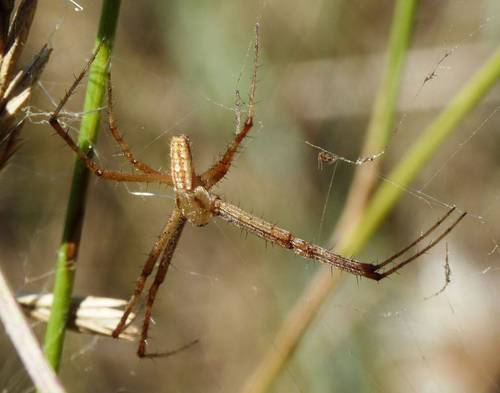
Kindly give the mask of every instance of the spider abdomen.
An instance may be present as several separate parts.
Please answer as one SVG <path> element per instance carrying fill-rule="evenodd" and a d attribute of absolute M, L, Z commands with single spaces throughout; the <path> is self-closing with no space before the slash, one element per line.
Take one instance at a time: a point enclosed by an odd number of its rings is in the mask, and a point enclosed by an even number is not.
<path fill-rule="evenodd" d="M 173 182 L 175 192 L 182 192 L 193 191 L 195 184 L 195 174 L 192 162 L 192 158 L 188 136 L 183 135 L 175 136 L 171 138 L 170 146 L 171 166 L 171 175 Z"/>

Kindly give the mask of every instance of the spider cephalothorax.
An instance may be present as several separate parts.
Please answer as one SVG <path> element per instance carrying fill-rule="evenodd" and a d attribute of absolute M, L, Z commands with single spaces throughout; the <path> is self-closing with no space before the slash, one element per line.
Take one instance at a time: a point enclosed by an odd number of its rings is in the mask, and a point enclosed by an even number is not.
<path fill-rule="evenodd" d="M 171 137 L 170 145 L 171 167 L 171 175 L 176 196 L 176 203 L 186 220 L 192 224 L 198 226 L 203 226 L 207 224 L 213 215 L 212 210 L 213 198 L 204 187 L 201 180 L 196 174 L 193 165 L 189 138 L 184 135 Z"/>

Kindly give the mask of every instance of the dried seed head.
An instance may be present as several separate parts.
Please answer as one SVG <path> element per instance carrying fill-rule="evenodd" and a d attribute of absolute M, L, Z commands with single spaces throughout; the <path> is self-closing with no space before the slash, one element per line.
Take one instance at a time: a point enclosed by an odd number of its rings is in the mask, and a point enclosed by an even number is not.
<path fill-rule="evenodd" d="M 18 67 L 17 61 L 25 45 L 33 19 L 37 4 L 37 0 L 24 0 L 20 2 L 12 17 L 14 6 L 14 0 L 0 0 L 0 7 L 0 170 L 4 167 L 9 159 L 19 146 L 19 134 L 23 121 L 18 119 L 19 114 L 28 101 L 32 91 L 32 87 L 38 79 L 49 57 L 51 50 L 44 46 L 34 59 L 31 65 L 22 71 L 16 72 Z"/>
<path fill-rule="evenodd" d="M 123 313 L 123 307 L 127 304 L 127 300 L 91 296 L 81 297 L 74 296 L 71 300 L 70 314 L 68 321 L 68 327 L 72 330 L 82 333 L 107 336 L 111 337 L 111 333 L 118 323 Z M 50 315 L 53 299 L 53 294 L 35 294 L 18 295 L 17 300 L 26 314 L 33 319 L 43 322 L 47 322 Z M 131 341 L 135 340 L 138 335 L 138 330 L 136 326 L 130 325 L 120 334 L 119 338 Z M 135 318 L 135 314 L 131 313 L 128 318 L 128 324 Z"/>

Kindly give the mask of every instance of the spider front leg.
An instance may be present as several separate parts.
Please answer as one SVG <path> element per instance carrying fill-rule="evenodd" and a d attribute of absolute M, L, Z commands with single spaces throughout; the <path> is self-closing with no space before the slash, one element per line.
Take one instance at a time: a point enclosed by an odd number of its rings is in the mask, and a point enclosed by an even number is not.
<path fill-rule="evenodd" d="M 78 146 L 61 124 L 58 119 L 62 109 L 76 89 L 88 71 L 92 63 L 95 59 L 101 47 L 98 47 L 94 54 L 76 78 L 49 118 L 49 124 L 66 143 L 78 156 L 88 169 L 97 176 L 109 180 L 128 182 L 161 183 L 171 186 L 172 182 L 170 176 L 153 170 L 143 163 L 143 170 L 144 174 L 129 174 L 100 168 L 99 166 L 91 157 L 92 150 L 90 146 L 85 147 L 85 150 Z M 113 136 L 117 135 L 121 137 L 114 125 L 114 118 L 110 117 L 110 129 Z M 109 96 L 109 102 L 111 102 L 111 96 Z M 123 147 L 118 140 L 116 141 Z M 108 91 L 111 95 L 111 90 Z"/>
<path fill-rule="evenodd" d="M 226 175 L 239 148 L 244 139 L 253 126 L 253 117 L 247 117 L 247 118 L 241 130 L 236 134 L 235 138 L 221 158 L 210 168 L 201 175 L 201 181 L 204 187 L 208 190 L 216 184 Z"/>
<path fill-rule="evenodd" d="M 113 109 L 112 90 L 111 73 L 112 72 L 108 71 L 107 78 L 107 99 L 108 121 L 108 127 L 112 136 L 120 147 L 125 157 L 135 168 L 145 173 L 152 174 L 160 174 L 162 173 L 152 168 L 146 164 L 139 161 L 134 157 L 127 143 L 126 143 L 118 129 L 114 115 Z"/>
<path fill-rule="evenodd" d="M 254 47 L 254 62 L 252 78 L 249 95 L 249 100 L 247 108 L 246 119 L 242 126 L 237 132 L 233 141 L 228 147 L 226 151 L 222 156 L 212 167 L 207 170 L 200 176 L 203 187 L 207 190 L 211 188 L 223 178 L 229 170 L 234 158 L 240 147 L 243 141 L 253 127 L 255 99 L 255 97 L 257 78 L 257 72 L 259 57 L 259 25 L 257 22 L 255 29 L 256 39 Z M 237 111 L 238 125 L 240 116 L 241 115 Z"/>
<path fill-rule="evenodd" d="M 92 149 L 88 147 L 88 153 L 85 153 L 73 140 L 59 122 L 57 118 L 58 113 L 54 112 L 50 118 L 49 123 L 58 134 L 66 143 L 78 156 L 88 169 L 98 177 L 109 180 L 124 182 L 158 183 L 166 184 L 170 186 L 173 184 L 169 175 L 159 173 L 135 174 L 122 173 L 122 172 L 103 169 L 93 160 L 90 157 Z"/>

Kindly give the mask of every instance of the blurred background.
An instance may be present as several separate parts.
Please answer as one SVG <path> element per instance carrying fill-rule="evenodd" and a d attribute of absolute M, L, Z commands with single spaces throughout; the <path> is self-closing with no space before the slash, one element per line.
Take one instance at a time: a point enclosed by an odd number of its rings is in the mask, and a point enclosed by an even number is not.
<path fill-rule="evenodd" d="M 169 137 L 183 133 L 191 138 L 196 167 L 203 170 L 222 152 L 233 135 L 235 90 L 240 89 L 245 100 L 250 79 L 255 22 L 261 22 L 261 57 L 257 90 L 256 125 L 234 167 L 215 190 L 224 198 L 311 241 L 331 247 L 327 242 L 342 209 L 355 167 L 344 163 L 318 170 L 317 153 L 305 140 L 352 160 L 358 158 L 381 74 L 394 1 L 296 0 L 193 2 L 123 1 L 112 67 L 115 111 L 120 129 L 138 158 L 157 168 L 169 169 Z M 451 282 L 442 294 L 432 297 L 444 284 L 445 242 L 397 275 L 379 284 L 345 275 L 340 290 L 328 301 L 273 388 L 275 392 L 500 392 L 499 255 L 498 245 L 500 220 L 498 163 L 500 90 L 497 86 L 467 117 L 411 187 L 359 258 L 369 261 L 382 260 L 411 241 L 454 204 L 471 214 L 448 238 Z M 70 392 L 237 392 L 268 350 L 272 350 L 275 334 L 313 276 L 321 267 L 244 233 L 217 219 L 204 228 L 186 227 L 170 271 L 155 304 L 148 348 L 154 351 L 169 351 L 199 337 L 201 343 L 175 356 L 153 361 L 136 358 L 136 344 L 68 333 L 61 377 Z M 416 27 L 406 67 L 394 134 L 385 153 L 380 183 L 425 128 L 491 54 L 500 41 L 500 2 L 493 0 L 475 1 L 422 1 L 418 7 Z M 39 114 L 22 130 L 23 146 L 0 177 L 0 262 L 13 287 L 20 291 L 51 291 L 57 247 L 61 236 L 74 156 Z M 75 285 L 78 294 L 128 298 L 148 252 L 174 204 L 172 190 L 152 186 L 115 184 L 92 178 Z M 30 106 L 33 113 L 50 112 L 90 57 L 98 23 L 101 2 L 78 0 L 79 7 L 68 0 L 41 0 L 24 55 L 27 62 L 46 41 L 55 49 Z M 0 385 L 5 392 L 27 391 L 31 384 L 6 336 L 0 336 Z M 106 168 L 129 170 L 104 125 L 96 148 L 98 161 Z M 82 109 L 82 85 L 65 109 L 77 113 Z M 36 332 L 43 335 L 43 326 L 36 324 Z M 423 84 L 433 70 L 437 76 Z"/>

